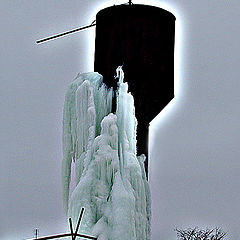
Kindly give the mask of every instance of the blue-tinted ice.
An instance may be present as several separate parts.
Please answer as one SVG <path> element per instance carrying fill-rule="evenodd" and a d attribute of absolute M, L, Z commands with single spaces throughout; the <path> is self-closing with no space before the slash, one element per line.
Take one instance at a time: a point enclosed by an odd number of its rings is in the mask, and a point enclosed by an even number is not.
<path fill-rule="evenodd" d="M 63 199 L 67 216 L 72 218 L 74 227 L 76 225 L 82 206 L 86 209 L 81 224 L 79 232 L 93 235 L 98 237 L 98 240 L 150 240 L 150 229 L 151 207 L 150 192 L 143 164 L 145 159 L 144 155 L 137 157 L 136 148 L 136 131 L 137 121 L 135 117 L 134 101 L 133 97 L 128 91 L 128 84 L 123 82 L 124 75 L 120 66 L 117 70 L 119 77 L 117 97 L 117 109 L 115 114 L 111 113 L 112 106 L 113 90 L 108 88 L 103 84 L 101 75 L 97 73 L 91 73 L 79 74 L 75 80 L 70 84 L 65 98 L 63 122 L 63 152 L 62 171 Z M 71 178 L 71 164 L 75 164 L 75 178 L 76 186 L 71 194 L 69 194 L 69 189 Z"/>

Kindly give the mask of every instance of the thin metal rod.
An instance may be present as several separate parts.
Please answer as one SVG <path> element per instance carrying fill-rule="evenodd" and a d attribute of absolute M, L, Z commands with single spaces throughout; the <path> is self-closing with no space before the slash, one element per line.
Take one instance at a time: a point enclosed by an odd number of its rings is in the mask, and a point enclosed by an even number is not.
<path fill-rule="evenodd" d="M 68 237 L 72 236 L 72 234 L 70 233 L 66 234 L 62 234 L 50 236 L 38 238 L 39 239 L 31 239 L 34 240 L 43 240 L 54 239 L 64 237 L 62 238 L 67 237 Z M 81 237 L 83 238 L 97 240 L 97 238 L 95 237 L 90 236 L 81 234 L 75 234 L 73 233 L 73 237 L 74 236 L 77 237 Z"/>
<path fill-rule="evenodd" d="M 82 208 L 81 211 L 79 219 L 77 225 L 75 232 L 75 237 L 74 235 L 73 240 L 75 240 L 76 236 L 77 233 L 79 228 L 82 217 L 84 212 L 84 208 Z"/>
<path fill-rule="evenodd" d="M 69 220 L 70 229 L 72 236 L 72 240 L 74 240 L 73 231 L 72 219 L 70 217 Z"/>
<path fill-rule="evenodd" d="M 37 44 L 43 43 L 43 42 L 51 40 L 57 38 L 61 37 L 65 35 L 69 34 L 82 30 L 92 27 L 96 25 L 94 22 L 93 24 L 92 24 L 82 27 L 75 29 L 59 34 L 52 36 L 42 39 L 36 41 Z"/>
<path fill-rule="evenodd" d="M 63 238 L 71 236 L 74 240 L 77 238 L 75 237 L 80 237 L 90 239 L 97 240 L 97 238 L 92 236 L 81 234 L 79 234 L 77 233 L 79 228 L 84 211 L 84 208 L 82 208 L 81 211 L 77 225 L 75 233 L 73 233 L 73 229 L 72 220 L 73 219 L 69 218 L 69 221 L 71 233 L 65 234 L 61 234 L 55 235 L 44 237 L 32 239 L 33 240 L 46 240 L 50 239 Z"/>

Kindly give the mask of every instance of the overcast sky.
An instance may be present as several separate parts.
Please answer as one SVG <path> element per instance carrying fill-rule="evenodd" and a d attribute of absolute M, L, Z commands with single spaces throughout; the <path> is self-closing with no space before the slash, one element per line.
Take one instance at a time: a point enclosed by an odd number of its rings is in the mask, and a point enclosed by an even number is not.
<path fill-rule="evenodd" d="M 177 227 L 213 227 L 218 226 L 229 232 L 229 239 L 239 240 L 240 204 L 240 146 L 240 76 L 240 54 L 239 47 L 240 39 L 239 24 L 240 0 L 158 0 L 155 4 L 171 9 L 177 18 L 176 53 L 177 57 L 175 77 L 176 83 L 176 98 L 170 104 L 153 122 L 151 128 L 151 149 L 150 184 L 152 195 L 152 240 L 172 240 L 176 239 L 173 229 Z M 33 237 L 33 228 L 39 228 L 42 235 L 64 232 L 66 225 L 62 207 L 61 184 L 61 166 L 62 152 L 61 148 L 62 120 L 62 113 L 65 93 L 68 85 L 78 73 L 92 71 L 94 51 L 90 44 L 94 41 L 94 29 L 79 33 L 40 45 L 34 43 L 37 39 L 91 23 L 100 7 L 120 3 L 117 1 L 91 0 L 0 0 L 0 19 L 1 32 L 0 43 L 0 149 L 0 239 L 7 240 L 23 239 Z M 146 5 L 152 1 L 145 0 Z"/>

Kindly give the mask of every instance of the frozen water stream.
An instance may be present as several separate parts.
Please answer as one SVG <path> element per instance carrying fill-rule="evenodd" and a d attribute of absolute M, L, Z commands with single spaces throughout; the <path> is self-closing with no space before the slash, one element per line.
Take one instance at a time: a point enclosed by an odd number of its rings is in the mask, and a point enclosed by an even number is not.
<path fill-rule="evenodd" d="M 65 98 L 63 122 L 63 153 L 62 170 L 63 200 L 67 216 L 72 218 L 74 227 L 76 225 L 82 206 L 86 209 L 81 224 L 79 232 L 90 234 L 97 236 L 99 240 L 150 240 L 150 229 L 151 207 L 150 192 L 144 168 L 145 155 L 137 156 L 136 137 L 136 131 L 137 121 L 135 117 L 134 101 L 133 97 L 128 91 L 128 84 L 123 82 L 124 76 L 121 66 L 117 70 L 119 79 L 117 95 L 117 104 L 116 113 L 111 113 L 112 106 L 113 90 L 107 88 L 103 82 L 102 76 L 96 72 L 91 73 L 79 74 L 75 80 L 70 84 Z M 75 178 L 76 186 L 71 194 L 69 194 L 69 188 L 71 180 L 71 164 L 75 161 Z"/>

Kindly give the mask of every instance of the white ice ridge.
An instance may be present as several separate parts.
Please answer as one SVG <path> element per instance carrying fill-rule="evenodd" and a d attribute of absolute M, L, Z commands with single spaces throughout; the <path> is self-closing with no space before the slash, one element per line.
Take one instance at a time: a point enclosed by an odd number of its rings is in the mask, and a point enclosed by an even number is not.
<path fill-rule="evenodd" d="M 120 66 L 117 70 L 119 77 L 117 96 L 117 109 L 115 114 L 111 113 L 113 93 L 113 89 L 108 89 L 102 82 L 102 77 L 99 73 L 94 73 L 79 74 L 69 87 L 65 98 L 63 122 L 63 157 L 62 168 L 63 198 L 67 216 L 72 218 L 75 227 L 81 211 L 84 206 L 85 210 L 79 232 L 96 236 L 98 240 L 150 240 L 150 232 L 151 204 L 149 187 L 146 177 L 144 166 L 145 155 L 137 157 L 136 152 L 136 130 L 137 122 L 135 117 L 134 102 L 133 96 L 128 91 L 128 84 L 123 82 L 124 75 Z M 69 193 L 69 189 L 71 178 L 71 164 L 75 164 L 75 178 L 76 185 L 71 195 Z"/>

